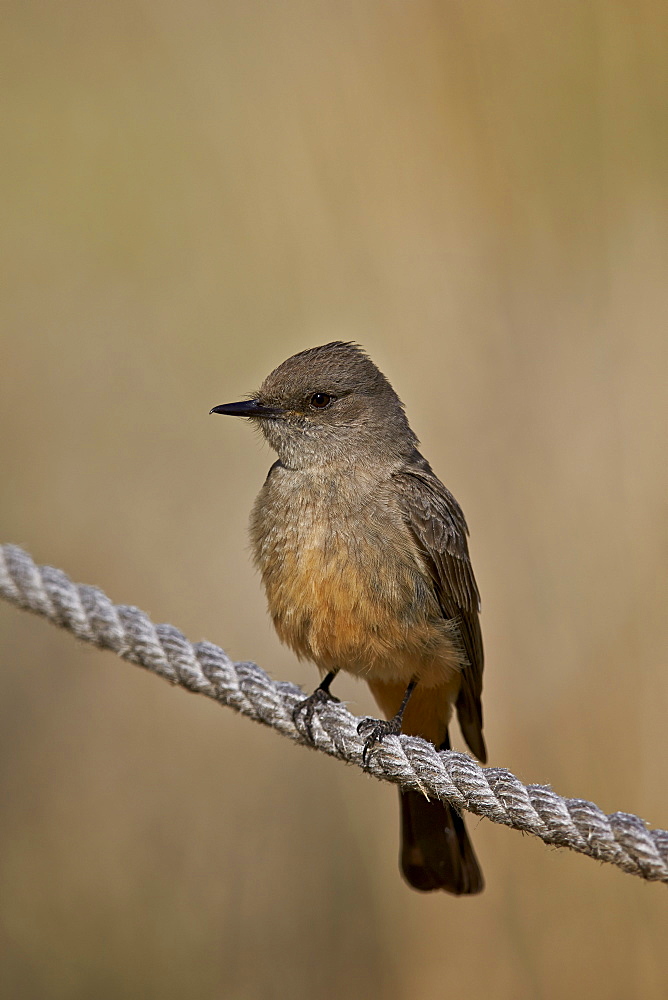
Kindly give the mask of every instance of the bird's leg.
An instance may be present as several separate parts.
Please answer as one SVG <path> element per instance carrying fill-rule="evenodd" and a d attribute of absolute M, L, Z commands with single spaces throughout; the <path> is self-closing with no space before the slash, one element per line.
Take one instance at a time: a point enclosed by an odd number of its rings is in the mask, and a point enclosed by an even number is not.
<path fill-rule="evenodd" d="M 301 716 L 303 715 L 303 727 L 309 742 L 314 743 L 312 728 L 313 717 L 317 709 L 324 704 L 330 701 L 338 702 L 340 700 L 330 692 L 330 685 L 338 673 L 338 669 L 329 672 L 312 694 L 296 705 L 292 713 L 293 721 L 297 729 L 300 729 Z"/>
<path fill-rule="evenodd" d="M 393 718 L 387 721 L 368 718 L 358 724 L 357 731 L 362 736 L 366 735 L 362 756 L 363 765 L 367 763 L 373 747 L 382 742 L 387 735 L 399 735 L 401 731 L 403 716 L 411 695 L 417 684 L 417 679 L 413 678 L 408 685 L 399 709 Z"/>

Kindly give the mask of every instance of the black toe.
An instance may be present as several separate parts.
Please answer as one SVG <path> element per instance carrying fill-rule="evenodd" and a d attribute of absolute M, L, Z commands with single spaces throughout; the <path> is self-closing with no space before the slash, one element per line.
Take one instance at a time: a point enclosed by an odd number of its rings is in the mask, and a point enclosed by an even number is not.
<path fill-rule="evenodd" d="M 371 751 L 385 739 L 388 735 L 399 735 L 401 731 L 401 719 L 395 718 L 389 721 L 380 720 L 369 718 L 363 720 L 358 724 L 357 729 L 358 734 L 363 736 L 367 733 L 362 754 L 362 761 L 365 766 L 368 761 Z"/>
<path fill-rule="evenodd" d="M 312 725 L 314 716 L 319 708 L 328 702 L 337 702 L 341 700 L 319 686 L 312 694 L 296 705 L 292 712 L 292 718 L 296 728 L 305 735 L 310 743 L 314 744 L 313 730 Z"/>

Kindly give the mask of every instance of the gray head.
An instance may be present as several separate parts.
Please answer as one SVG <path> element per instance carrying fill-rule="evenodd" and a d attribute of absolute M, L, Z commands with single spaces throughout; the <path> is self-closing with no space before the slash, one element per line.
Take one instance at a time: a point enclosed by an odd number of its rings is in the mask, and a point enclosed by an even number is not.
<path fill-rule="evenodd" d="M 332 463 L 338 464 L 382 459 L 383 463 L 393 464 L 411 455 L 418 443 L 408 424 L 401 401 L 388 381 L 359 346 L 352 343 L 333 342 L 297 354 L 287 359 L 266 378 L 258 392 L 245 401 L 215 407 L 211 412 L 248 417 L 259 425 L 266 438 L 284 464 L 293 468 L 303 468 Z"/>

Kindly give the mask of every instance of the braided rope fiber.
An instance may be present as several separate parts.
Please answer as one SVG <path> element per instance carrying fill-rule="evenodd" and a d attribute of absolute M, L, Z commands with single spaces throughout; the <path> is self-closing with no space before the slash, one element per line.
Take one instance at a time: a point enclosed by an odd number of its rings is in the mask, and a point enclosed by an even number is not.
<path fill-rule="evenodd" d="M 358 721 L 341 703 L 327 702 L 313 719 L 313 745 L 293 722 L 293 709 L 305 696 L 295 684 L 274 681 L 253 662 L 233 662 L 220 647 L 206 641 L 193 644 L 171 624 L 154 625 L 144 612 L 132 606 L 114 604 L 99 588 L 74 584 L 60 569 L 36 565 L 27 553 L 12 544 L 0 548 L 0 596 L 19 607 L 34 612 L 89 643 L 109 650 L 191 691 L 208 696 L 302 744 L 313 746 L 329 755 L 361 767 L 373 776 L 451 803 L 458 808 L 539 837 L 544 843 L 569 848 L 647 880 L 668 882 L 668 830 L 650 830 L 638 816 L 620 812 L 608 815 L 588 800 L 563 798 L 544 785 L 524 785 L 505 768 L 482 768 L 466 754 L 439 750 L 421 738 L 402 736 L 388 736 L 362 764 L 364 741 L 357 732 Z"/>

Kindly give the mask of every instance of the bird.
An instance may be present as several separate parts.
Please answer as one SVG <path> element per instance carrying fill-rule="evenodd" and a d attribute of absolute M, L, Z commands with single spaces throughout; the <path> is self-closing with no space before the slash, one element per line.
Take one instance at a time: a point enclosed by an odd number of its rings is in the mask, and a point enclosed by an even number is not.
<path fill-rule="evenodd" d="M 211 413 L 245 417 L 258 427 L 277 455 L 251 511 L 250 532 L 254 561 L 260 572 L 273 624 L 280 640 L 319 668 L 322 681 L 312 694 L 297 705 L 293 719 L 312 740 L 312 719 L 326 701 L 337 700 L 329 688 L 340 670 L 365 681 L 385 718 L 364 720 L 358 727 L 364 738 L 364 762 L 387 735 L 403 733 L 423 737 L 440 749 L 451 749 L 448 729 L 454 710 L 467 746 L 483 764 L 486 760 L 481 701 L 484 651 L 479 620 L 480 599 L 469 555 L 467 525 L 460 506 L 419 451 L 419 441 L 409 425 L 404 406 L 391 384 L 358 343 L 335 341 L 294 354 L 269 374 L 257 391 L 242 401 L 213 407 Z M 459 896 L 480 893 L 485 883 L 462 817 L 452 805 L 411 790 L 400 790 L 402 828 L 400 866 L 407 884 L 420 891 L 444 890 Z"/>

